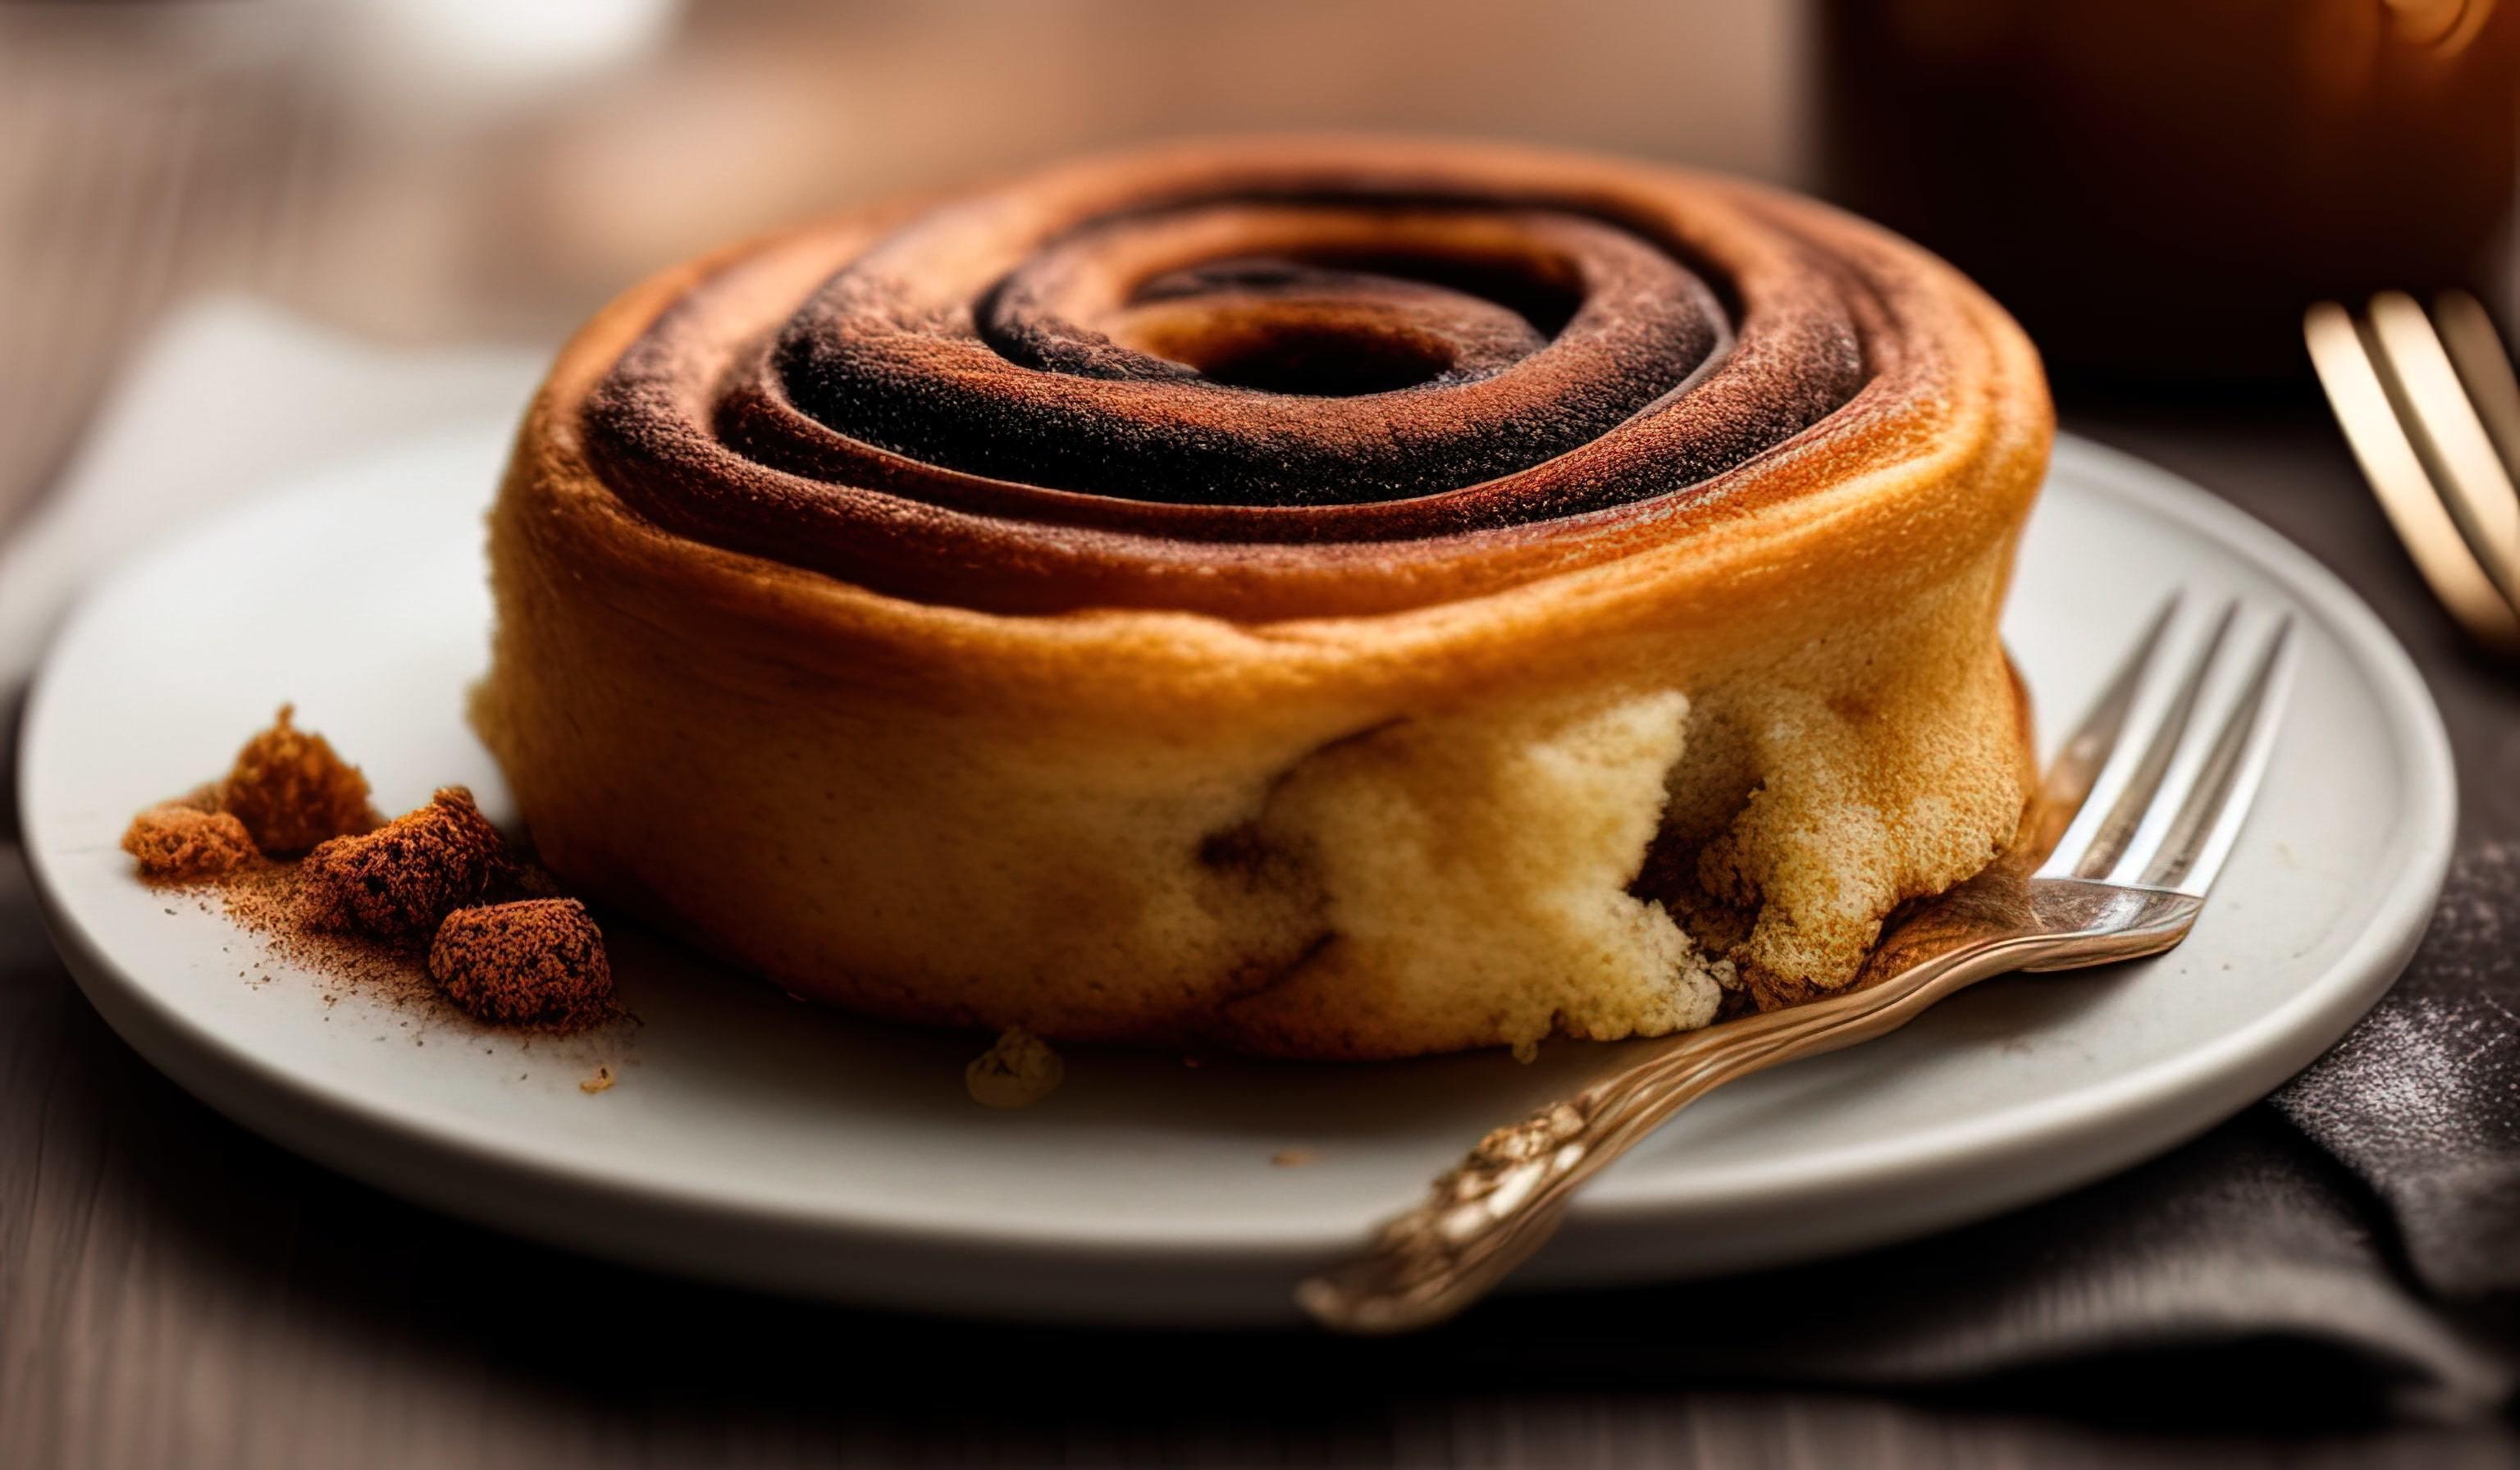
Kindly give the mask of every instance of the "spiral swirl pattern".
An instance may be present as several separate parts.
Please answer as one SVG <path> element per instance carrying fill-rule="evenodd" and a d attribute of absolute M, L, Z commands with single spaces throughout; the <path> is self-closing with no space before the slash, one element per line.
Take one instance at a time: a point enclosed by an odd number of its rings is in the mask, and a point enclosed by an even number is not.
<path fill-rule="evenodd" d="M 904 214 L 847 220 L 718 257 L 648 327 L 584 402 L 579 424 L 587 456 L 624 505 L 668 531 L 917 601 L 1017 613 L 1117 605 L 1266 618 L 1391 611 L 1492 590 L 1602 560 L 1826 477 L 1821 471 L 1929 422 L 1950 397 L 1924 257 L 1849 219 L 1740 185 L 1641 165 L 1488 149 L 1341 143 L 1188 149 L 1076 166 Z"/>

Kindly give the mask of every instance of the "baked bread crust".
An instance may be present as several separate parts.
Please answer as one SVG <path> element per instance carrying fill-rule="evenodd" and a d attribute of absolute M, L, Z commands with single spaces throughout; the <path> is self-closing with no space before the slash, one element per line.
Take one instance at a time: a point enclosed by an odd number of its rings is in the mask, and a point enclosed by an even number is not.
<path fill-rule="evenodd" d="M 489 528 L 497 632 L 473 719 L 506 772 L 545 862 L 576 890 L 662 921 L 798 995 L 903 1021 L 1024 1028 L 1049 1039 L 1217 1046 L 1290 1057 L 1364 1058 L 1702 1026 L 1733 993 L 1769 1004 L 1846 983 L 1893 908 L 1977 872 L 2012 833 L 2031 780 L 2027 718 L 1996 633 L 2014 542 L 2043 473 L 2053 423 L 2036 355 L 2007 317 L 1957 273 L 1902 241 L 1817 204 L 1730 181 L 1593 157 L 1458 145 L 1282 139 L 1102 159 L 976 198 L 999 212 L 974 250 L 1043 251 L 1134 197 L 1158 217 L 1194 183 L 1238 208 L 1256 176 L 1371 180 L 1365 222 L 1306 228 L 1392 229 L 1386 198 L 1498 199 L 1516 213 L 1612 220 L 1710 282 L 1718 338 L 1644 409 L 1617 408 L 1614 430 L 1448 493 L 1341 492 L 1291 504 L 1284 484 L 1230 485 L 1238 460 L 1171 501 L 1165 478 L 1113 495 L 1038 483 L 933 462 L 878 485 L 813 475 L 822 425 L 785 443 L 746 415 L 811 417 L 802 376 L 760 383 L 782 331 L 812 343 L 839 329 L 798 308 L 838 272 L 948 210 L 882 209 L 735 247 L 656 277 L 611 303 L 565 347 L 525 419 Z M 1635 493 L 1672 450 L 1602 442 L 1719 388 L 1689 442 L 1703 461 Z M 1206 283 L 1214 321 L 1282 307 L 1240 279 Z M 1858 372 L 1816 403 L 1794 370 L 1840 377 L 1847 350 L 1805 319 L 1846 323 Z M 1490 377 L 1574 370 L 1508 342 Z M 855 463 L 916 459 L 844 424 Z M 1292 393 L 1249 391 L 1251 423 L 1275 430 Z M 1296 229 L 1264 189 L 1260 210 L 1217 229 Z M 1707 434 L 1755 418 L 1761 429 L 1728 462 Z M 1092 443 L 1045 458 L 1045 480 L 1090 468 Z M 1407 389 L 1334 399 L 1350 415 L 1408 397 Z M 1014 380 L 1056 405 L 1065 383 Z"/>

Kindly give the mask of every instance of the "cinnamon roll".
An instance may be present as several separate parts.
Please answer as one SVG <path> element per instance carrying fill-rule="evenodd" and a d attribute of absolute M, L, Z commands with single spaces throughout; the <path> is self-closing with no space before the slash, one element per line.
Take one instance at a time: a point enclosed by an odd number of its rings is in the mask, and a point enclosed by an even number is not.
<path fill-rule="evenodd" d="M 1786 194 L 1661 166 L 1510 148 L 1344 139 L 1184 146 L 1069 165 L 960 197 L 872 209 L 723 250 L 631 290 L 566 345 L 524 422 L 489 531 L 498 631 L 473 709 L 548 865 L 577 890 L 652 916 L 796 994 L 889 1018 L 1311 1057 L 1385 1057 L 1482 1046 L 1667 1033 L 1848 983 L 1892 908 L 1976 873 L 2013 833 L 2029 784 L 2027 714 L 1996 633 L 2013 546 L 2043 472 L 2053 422 L 2036 355 L 2006 315 L 1948 266 L 1878 229 Z"/>

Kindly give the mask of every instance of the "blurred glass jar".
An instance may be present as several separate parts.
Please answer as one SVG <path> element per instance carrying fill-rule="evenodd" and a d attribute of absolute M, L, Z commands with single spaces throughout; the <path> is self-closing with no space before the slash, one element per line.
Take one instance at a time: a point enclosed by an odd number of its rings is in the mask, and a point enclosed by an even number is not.
<path fill-rule="evenodd" d="M 1970 273 L 2023 319 L 2061 379 L 2121 385 L 2267 382 L 2305 378 L 2299 314 L 2310 300 L 2457 285 L 2507 305 L 2520 0 L 1820 0 L 1822 188 L 1840 202 L 1912 236 Z"/>

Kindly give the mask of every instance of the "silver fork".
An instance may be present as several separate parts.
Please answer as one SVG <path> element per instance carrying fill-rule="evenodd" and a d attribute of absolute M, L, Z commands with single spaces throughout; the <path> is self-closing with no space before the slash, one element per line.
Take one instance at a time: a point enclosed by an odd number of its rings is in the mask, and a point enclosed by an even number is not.
<path fill-rule="evenodd" d="M 2520 463 L 2520 381 L 2486 310 L 2472 295 L 2454 290 L 2438 297 L 2431 314 L 2404 291 L 2376 294 L 2360 320 L 2334 302 L 2318 302 L 2307 310 L 2303 329 L 2314 366 L 2351 447 L 2387 516 L 2437 598 L 2479 644 L 2506 657 L 2520 658 L 2520 498 L 2510 467 Z"/>
<path fill-rule="evenodd" d="M 2239 831 L 2271 755 L 2291 668 L 2289 616 L 2275 622 L 2236 682 L 2212 678 L 2239 619 L 2236 601 L 2222 609 L 2175 683 L 2152 678 L 2180 607 L 2176 598 L 2159 613 L 2046 773 L 2014 843 L 1995 866 L 1924 907 L 1886 936 L 1854 986 L 1829 998 L 1652 1043 L 1645 1060 L 1483 1138 L 1417 1206 L 1382 1225 L 1360 1254 L 1301 1282 L 1296 1301 L 1321 1323 L 1350 1333 L 1393 1333 L 1443 1321 L 1483 1297 L 1552 1235 L 1578 1188 L 1687 1104 L 1726 1082 L 1794 1058 L 1840 1048 L 1895 1030 L 1940 1000 L 1996 973 L 2072 969 L 2162 953 L 2185 938 Z"/>

